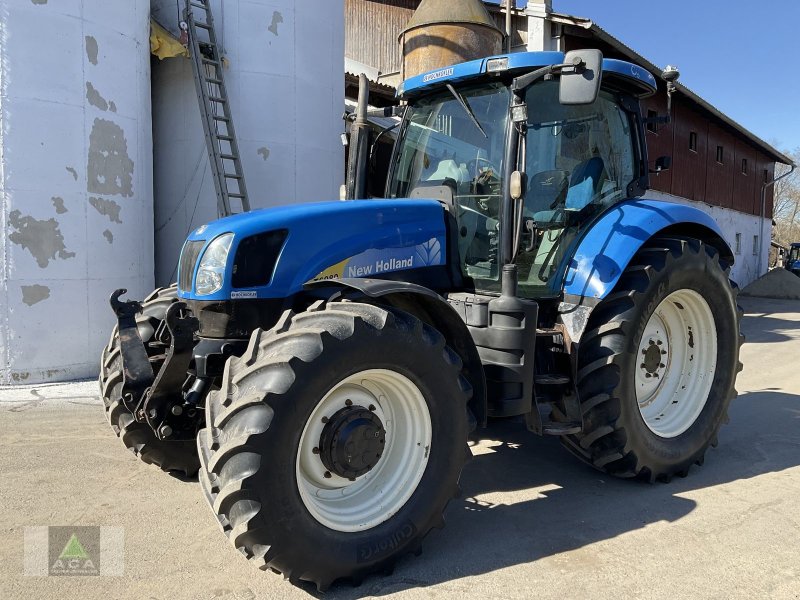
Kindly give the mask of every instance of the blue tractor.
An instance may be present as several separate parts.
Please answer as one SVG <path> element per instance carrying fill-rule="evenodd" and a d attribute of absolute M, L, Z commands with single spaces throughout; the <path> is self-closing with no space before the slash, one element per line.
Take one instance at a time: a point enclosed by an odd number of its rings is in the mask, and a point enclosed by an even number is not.
<path fill-rule="evenodd" d="M 668 159 L 649 161 L 639 100 L 656 92 L 656 79 L 641 67 L 586 51 L 508 54 L 460 64 L 406 80 L 397 92 L 404 105 L 384 198 L 310 203 L 255 211 L 212 222 L 193 231 L 182 248 L 177 286 L 158 290 L 142 302 L 119 300 L 125 289 L 111 295 L 119 323 L 102 357 L 101 387 L 111 425 L 130 450 L 167 471 L 198 472 L 204 496 L 229 541 L 259 567 L 280 572 L 293 582 L 311 581 L 322 590 L 339 578 L 355 580 L 390 569 L 399 556 L 418 551 L 427 532 L 443 526 L 443 509 L 457 493 L 461 469 L 470 455 L 468 436 L 478 435 L 489 419 L 516 418 L 534 434 L 558 436 L 566 449 L 586 464 L 617 477 L 667 481 L 701 463 L 726 419 L 739 365 L 740 314 L 729 272 L 735 258 L 713 219 L 693 207 L 646 198 L 651 173 L 668 167 Z"/>

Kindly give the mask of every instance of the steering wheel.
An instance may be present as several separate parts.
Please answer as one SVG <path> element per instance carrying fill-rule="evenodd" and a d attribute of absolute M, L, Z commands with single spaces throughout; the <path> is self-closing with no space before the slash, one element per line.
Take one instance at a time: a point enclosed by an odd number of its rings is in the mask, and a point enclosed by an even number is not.
<path fill-rule="evenodd" d="M 488 194 L 495 194 L 499 193 L 499 189 L 494 189 L 499 187 L 500 179 L 500 172 L 492 162 L 485 158 L 480 157 L 471 160 L 466 163 L 467 172 L 471 180 L 471 187 L 476 193 L 479 189 L 479 186 L 489 186 L 489 190 Z M 480 165 L 485 163 L 486 167 L 481 171 Z"/>

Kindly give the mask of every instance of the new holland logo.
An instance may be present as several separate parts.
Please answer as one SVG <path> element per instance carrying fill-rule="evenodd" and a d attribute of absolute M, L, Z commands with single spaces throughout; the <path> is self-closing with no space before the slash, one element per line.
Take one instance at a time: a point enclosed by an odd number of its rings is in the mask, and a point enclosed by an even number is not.
<path fill-rule="evenodd" d="M 427 83 L 428 82 L 437 80 L 454 74 L 454 69 L 451 67 L 433 72 L 428 74 L 423 77 L 423 82 Z"/>

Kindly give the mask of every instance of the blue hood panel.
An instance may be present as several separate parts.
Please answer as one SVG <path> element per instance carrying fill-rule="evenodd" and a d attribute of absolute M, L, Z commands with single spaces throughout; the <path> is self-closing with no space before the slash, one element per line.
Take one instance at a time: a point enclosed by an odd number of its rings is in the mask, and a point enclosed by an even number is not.
<path fill-rule="evenodd" d="M 203 251 L 214 238 L 225 233 L 235 233 L 230 250 L 223 288 L 214 294 L 199 296 L 191 290 L 178 290 L 180 298 L 207 301 L 219 301 L 233 298 L 284 298 L 300 291 L 305 283 L 315 279 L 345 277 L 368 277 L 385 272 L 445 264 L 446 232 L 443 206 L 435 200 L 394 199 L 390 200 L 363 200 L 308 203 L 264 209 L 221 219 L 198 228 L 188 237 L 189 241 L 206 241 Z M 231 286 L 231 269 L 239 243 L 248 236 L 280 229 L 288 230 L 288 236 L 280 253 L 272 279 L 268 285 L 235 290 Z"/>

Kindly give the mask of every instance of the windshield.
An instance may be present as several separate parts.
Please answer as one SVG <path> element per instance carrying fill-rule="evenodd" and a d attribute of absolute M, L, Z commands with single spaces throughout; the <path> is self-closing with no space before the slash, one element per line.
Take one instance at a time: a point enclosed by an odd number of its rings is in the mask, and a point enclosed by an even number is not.
<path fill-rule="evenodd" d="M 543 81 L 529 88 L 526 97 L 529 117 L 524 152 L 527 181 L 523 212 L 527 231 L 518 260 L 521 294 L 535 296 L 557 291 L 561 281 L 556 281 L 560 264 L 572 240 L 604 208 L 627 197 L 627 187 L 635 178 L 635 162 L 630 116 L 621 107 L 613 94 L 603 91 L 592 105 L 566 106 L 559 103 L 558 81 Z M 531 228 L 537 232 L 531 237 Z"/>
<path fill-rule="evenodd" d="M 388 188 L 388 195 L 393 198 L 409 197 L 415 190 L 424 194 L 424 188 L 447 186 L 453 191 L 462 272 L 466 277 L 487 281 L 482 287 L 494 287 L 490 284 L 498 278 L 499 217 L 501 209 L 502 175 L 507 129 L 509 94 L 507 87 L 499 83 L 484 84 L 454 89 L 455 95 L 449 90 L 419 100 L 409 107 L 406 127 Z"/>

